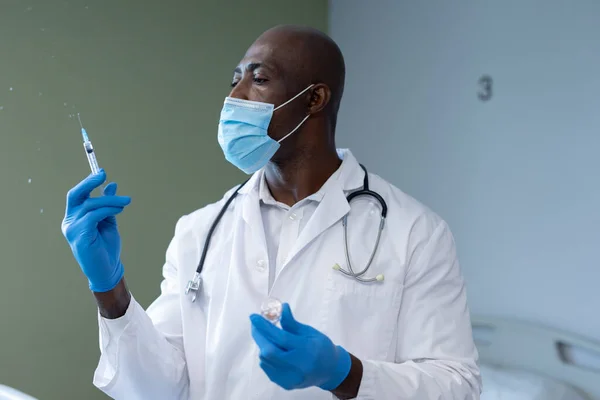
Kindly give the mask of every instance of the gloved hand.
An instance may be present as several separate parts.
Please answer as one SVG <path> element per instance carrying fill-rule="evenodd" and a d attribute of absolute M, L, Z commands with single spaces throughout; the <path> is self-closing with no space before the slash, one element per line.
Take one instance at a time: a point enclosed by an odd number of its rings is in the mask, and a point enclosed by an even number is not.
<path fill-rule="evenodd" d="M 125 196 L 116 196 L 117 186 L 114 182 L 109 184 L 103 189 L 103 196 L 90 198 L 91 192 L 106 180 L 106 173 L 102 170 L 97 174 L 91 174 L 67 193 L 66 213 L 61 226 L 63 234 L 71 247 L 74 256 L 88 280 L 90 289 L 96 292 L 105 292 L 114 288 L 119 282 L 123 276 L 124 270 L 120 260 L 121 242 L 115 216 L 121 212 L 130 203 L 131 199 Z"/>
<path fill-rule="evenodd" d="M 294 319 L 288 303 L 284 303 L 282 308 L 281 329 L 258 314 L 250 315 L 252 336 L 259 348 L 260 365 L 270 380 L 287 390 L 305 388 L 313 386 L 330 391 L 336 388 L 342 383 L 349 373 L 351 365 L 351 359 L 349 353 L 340 346 L 335 346 L 328 337 L 310 326 L 299 323 Z"/>

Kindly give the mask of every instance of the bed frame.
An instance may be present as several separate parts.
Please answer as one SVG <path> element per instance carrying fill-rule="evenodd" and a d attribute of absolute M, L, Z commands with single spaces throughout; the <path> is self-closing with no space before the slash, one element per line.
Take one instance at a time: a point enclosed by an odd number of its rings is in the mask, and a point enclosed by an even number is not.
<path fill-rule="evenodd" d="M 473 335 L 480 355 L 480 362 L 497 367 L 516 369 L 532 372 L 566 383 L 579 390 L 592 399 L 600 400 L 600 341 L 589 340 L 582 337 L 557 330 L 517 320 L 485 316 L 472 316 Z"/>

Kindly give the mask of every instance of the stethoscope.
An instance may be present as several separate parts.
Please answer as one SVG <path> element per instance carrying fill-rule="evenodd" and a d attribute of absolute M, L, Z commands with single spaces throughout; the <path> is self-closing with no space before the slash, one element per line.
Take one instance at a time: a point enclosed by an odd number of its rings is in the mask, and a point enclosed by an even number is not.
<path fill-rule="evenodd" d="M 344 241 L 345 254 L 348 270 L 343 269 L 339 264 L 334 264 L 333 269 L 338 271 L 345 275 L 363 283 L 383 282 L 385 276 L 381 273 L 374 277 L 364 277 L 365 273 L 369 270 L 378 249 L 387 214 L 387 205 L 384 199 L 376 192 L 369 189 L 368 173 L 364 166 L 360 165 L 364 172 L 363 189 L 352 192 L 346 198 L 349 204 L 354 199 L 358 197 L 373 197 L 378 201 L 381 207 L 380 221 L 375 244 L 368 261 L 364 268 L 360 272 L 355 272 L 351 265 L 348 243 L 348 237 L 347 233 L 348 225 L 348 217 L 349 213 L 344 216 L 342 220 Z M 197 294 L 202 284 L 201 274 L 213 233 L 228 207 L 238 194 L 239 190 L 249 181 L 247 180 L 239 186 L 226 202 L 213 222 L 208 232 L 207 236 L 196 271 L 192 280 L 188 281 L 185 293 L 194 292 L 192 298 L 192 302 L 195 302 Z"/>

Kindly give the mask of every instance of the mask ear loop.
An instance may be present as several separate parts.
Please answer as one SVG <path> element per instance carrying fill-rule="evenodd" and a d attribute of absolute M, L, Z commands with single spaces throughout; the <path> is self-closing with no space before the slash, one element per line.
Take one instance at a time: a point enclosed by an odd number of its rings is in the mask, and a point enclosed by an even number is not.
<path fill-rule="evenodd" d="M 292 98 L 272 110 L 275 111 L 281 108 L 294 100 L 303 94 L 308 90 L 314 86 L 314 84 L 311 84 L 302 91 Z M 302 125 L 310 116 L 311 115 L 307 115 L 294 129 L 282 138 L 276 142 L 280 143 L 299 129 Z"/>
<path fill-rule="evenodd" d="M 311 116 L 309 115 L 307 115 L 294 129 L 282 138 L 276 142 L 280 143 L 295 132 L 295 131 L 299 129 L 302 124 Z"/>
<path fill-rule="evenodd" d="M 291 102 L 303 94 L 308 90 L 314 86 L 314 84 L 311 84 L 302 91 L 295 96 L 290 99 L 282 104 L 276 107 L 273 111 L 275 111 L 283 107 Z"/>

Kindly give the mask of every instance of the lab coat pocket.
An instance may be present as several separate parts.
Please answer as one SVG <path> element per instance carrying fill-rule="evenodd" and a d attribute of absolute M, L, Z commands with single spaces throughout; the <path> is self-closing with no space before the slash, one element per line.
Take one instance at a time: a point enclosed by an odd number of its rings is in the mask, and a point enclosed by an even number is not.
<path fill-rule="evenodd" d="M 328 277 L 323 312 L 325 332 L 335 344 L 340 345 L 360 359 L 386 361 L 389 357 L 392 341 L 398 320 L 401 301 L 402 287 L 400 283 L 389 281 L 374 283 L 362 283 L 332 271 Z"/>

